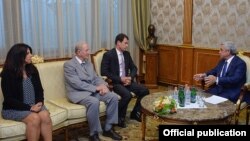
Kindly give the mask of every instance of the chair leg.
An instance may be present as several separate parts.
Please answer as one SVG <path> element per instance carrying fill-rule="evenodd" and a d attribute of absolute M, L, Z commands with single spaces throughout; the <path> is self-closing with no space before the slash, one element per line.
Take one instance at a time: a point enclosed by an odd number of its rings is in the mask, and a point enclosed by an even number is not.
<path fill-rule="evenodd" d="M 250 109 L 250 105 L 247 105 L 249 106 L 245 109 L 247 110 L 246 113 L 246 125 L 249 125 L 249 121 Z"/>
<path fill-rule="evenodd" d="M 68 134 L 69 131 L 67 127 L 65 129 L 65 139 L 63 140 L 68 141 L 69 139 L 69 132 Z"/>
<path fill-rule="evenodd" d="M 239 107 L 241 106 L 237 106 L 236 110 L 235 111 L 233 116 L 234 120 L 234 124 L 237 125 L 238 125 L 240 112 L 240 108 Z"/>
<path fill-rule="evenodd" d="M 235 125 L 238 125 L 239 115 L 239 113 L 237 111 L 234 115 Z"/>

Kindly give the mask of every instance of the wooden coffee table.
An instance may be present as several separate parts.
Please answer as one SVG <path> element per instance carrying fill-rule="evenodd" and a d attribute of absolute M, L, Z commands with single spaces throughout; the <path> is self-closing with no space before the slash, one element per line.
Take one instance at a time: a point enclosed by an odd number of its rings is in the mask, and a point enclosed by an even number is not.
<path fill-rule="evenodd" d="M 174 92 L 170 90 L 168 91 L 153 93 L 144 97 L 141 101 L 142 111 L 142 140 L 145 140 L 146 121 L 146 117 L 149 116 L 155 117 L 157 118 L 153 118 L 165 123 L 164 124 L 188 125 L 195 125 L 216 124 L 230 124 L 233 115 L 236 108 L 233 102 L 232 102 L 228 100 L 224 102 L 217 104 L 213 105 L 215 104 L 206 103 L 205 101 L 206 108 L 201 108 L 181 109 L 177 109 L 177 113 L 172 114 L 168 114 L 160 116 L 156 114 L 153 110 L 153 104 L 156 99 L 162 96 L 170 95 L 170 94 Z M 204 92 L 199 92 L 197 93 L 201 96 L 208 97 L 212 95 Z"/>

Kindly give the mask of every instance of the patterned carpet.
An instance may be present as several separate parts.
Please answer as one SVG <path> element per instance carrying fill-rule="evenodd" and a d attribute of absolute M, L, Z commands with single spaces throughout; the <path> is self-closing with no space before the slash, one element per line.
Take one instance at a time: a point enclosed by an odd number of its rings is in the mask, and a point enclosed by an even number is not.
<path fill-rule="evenodd" d="M 126 141 L 141 141 L 141 123 L 134 120 L 129 120 L 130 112 L 132 109 L 135 102 L 135 99 L 132 99 L 129 105 L 127 114 L 126 121 L 128 127 L 126 128 L 114 127 L 117 132 L 121 135 L 123 136 L 123 140 Z M 157 126 L 162 123 L 160 123 L 154 119 L 150 118 L 147 118 L 147 122 L 146 127 L 147 127 L 146 132 L 146 140 L 158 140 L 158 131 Z M 88 128 L 83 128 L 85 129 L 78 129 L 70 132 L 70 141 L 88 141 Z M 172 87 L 168 88 L 164 87 L 160 87 L 157 89 L 152 89 L 151 88 L 150 93 L 162 91 L 170 89 L 172 89 Z M 243 111 L 242 113 L 241 111 L 240 117 L 239 124 L 245 124 L 245 111 Z M 59 136 L 55 136 L 53 140 L 56 141 L 60 141 L 64 140 L 62 135 L 57 135 Z M 103 141 L 112 141 L 112 139 L 110 138 L 104 137 L 101 135 L 100 134 L 100 139 Z"/>

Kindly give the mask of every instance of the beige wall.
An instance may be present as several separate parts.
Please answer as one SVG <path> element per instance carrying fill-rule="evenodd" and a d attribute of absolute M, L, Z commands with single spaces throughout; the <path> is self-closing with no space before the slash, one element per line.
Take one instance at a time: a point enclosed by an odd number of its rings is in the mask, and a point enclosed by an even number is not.
<path fill-rule="evenodd" d="M 193 0 L 192 40 L 192 44 L 196 47 L 200 47 L 217 48 L 221 42 L 226 40 L 230 40 L 234 41 L 240 50 L 245 51 L 250 51 L 250 9 L 250 0 Z M 183 43 L 183 26 L 185 23 L 183 22 L 184 14 L 184 0 L 151 0 L 151 21 L 156 27 L 156 36 L 158 36 L 158 44 L 170 44 L 179 45 Z"/>

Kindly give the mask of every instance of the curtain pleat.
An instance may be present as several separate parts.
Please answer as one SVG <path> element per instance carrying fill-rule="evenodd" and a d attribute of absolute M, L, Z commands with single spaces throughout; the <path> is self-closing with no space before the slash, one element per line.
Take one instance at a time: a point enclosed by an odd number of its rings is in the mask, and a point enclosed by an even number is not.
<path fill-rule="evenodd" d="M 145 51 L 148 50 L 148 47 L 146 39 L 148 35 L 147 30 L 148 26 L 150 23 L 150 2 L 149 0 L 137 1 L 139 0 L 136 0 L 132 1 L 132 7 L 133 17 L 134 31 L 134 35 L 137 43 L 141 49 Z"/>

